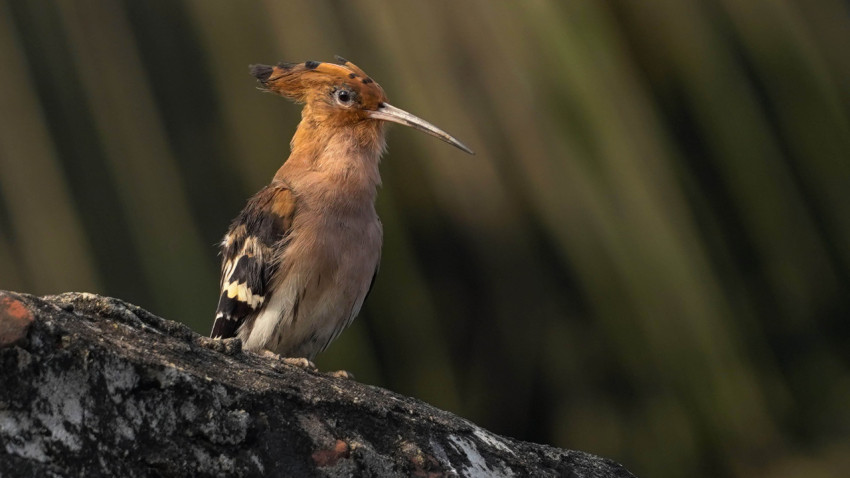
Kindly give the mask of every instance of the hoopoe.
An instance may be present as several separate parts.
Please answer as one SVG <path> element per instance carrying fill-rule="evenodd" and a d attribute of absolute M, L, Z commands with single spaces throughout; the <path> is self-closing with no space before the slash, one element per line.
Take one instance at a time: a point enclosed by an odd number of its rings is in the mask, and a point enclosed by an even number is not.
<path fill-rule="evenodd" d="M 302 119 L 291 141 L 291 153 L 269 184 L 253 196 L 231 225 L 221 245 L 222 263 L 221 292 L 211 338 L 239 337 L 247 350 L 267 350 L 282 356 L 311 360 L 322 351 L 356 318 L 377 274 L 381 254 L 382 226 L 374 206 L 380 179 L 378 164 L 385 147 L 385 121 L 403 124 L 432 135 L 468 153 L 475 153 L 456 139 L 430 123 L 389 104 L 382 88 L 356 65 L 337 56 L 338 63 L 309 61 L 295 64 L 251 65 L 250 70 L 263 89 L 303 104 Z"/>

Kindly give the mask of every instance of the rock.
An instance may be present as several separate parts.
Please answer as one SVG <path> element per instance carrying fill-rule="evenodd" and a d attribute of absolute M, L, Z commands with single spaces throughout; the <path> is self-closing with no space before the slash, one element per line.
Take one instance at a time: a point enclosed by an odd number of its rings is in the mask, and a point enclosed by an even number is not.
<path fill-rule="evenodd" d="M 374 387 L 285 364 L 275 358 L 242 351 L 238 343 L 212 343 L 179 323 L 169 321 L 120 300 L 78 292 L 40 298 L 8 292 L 0 294 L 0 476 L 123 476 L 521 476 L 632 477 L 620 464 L 585 453 L 524 442 L 492 434 L 468 421 L 417 400 Z"/>

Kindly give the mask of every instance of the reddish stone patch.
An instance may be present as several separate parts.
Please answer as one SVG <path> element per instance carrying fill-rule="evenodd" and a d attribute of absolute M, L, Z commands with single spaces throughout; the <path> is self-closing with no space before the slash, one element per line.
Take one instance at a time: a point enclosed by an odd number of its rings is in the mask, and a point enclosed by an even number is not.
<path fill-rule="evenodd" d="M 15 298 L 4 294 L 0 296 L 0 348 L 6 347 L 15 344 L 26 336 L 29 328 L 34 319 L 32 314 L 21 301 Z"/>
<path fill-rule="evenodd" d="M 312 458 L 318 468 L 334 465 L 341 459 L 350 457 L 350 448 L 348 444 L 341 440 L 337 440 L 334 448 L 330 449 L 318 450 L 312 454 Z"/>

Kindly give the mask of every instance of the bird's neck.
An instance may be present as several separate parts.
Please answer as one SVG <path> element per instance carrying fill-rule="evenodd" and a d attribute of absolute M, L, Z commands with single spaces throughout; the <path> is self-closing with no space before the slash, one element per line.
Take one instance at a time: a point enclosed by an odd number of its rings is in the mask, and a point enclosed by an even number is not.
<path fill-rule="evenodd" d="M 313 193 L 326 197 L 340 195 L 348 197 L 347 201 L 358 200 L 374 202 L 377 188 L 381 182 L 378 168 L 381 155 L 385 148 L 384 126 L 378 121 L 361 121 L 351 124 L 331 124 L 327 121 L 320 121 L 305 115 L 300 123 L 291 142 L 291 155 L 278 171 L 275 177 L 291 185 L 297 192 L 308 194 Z"/>

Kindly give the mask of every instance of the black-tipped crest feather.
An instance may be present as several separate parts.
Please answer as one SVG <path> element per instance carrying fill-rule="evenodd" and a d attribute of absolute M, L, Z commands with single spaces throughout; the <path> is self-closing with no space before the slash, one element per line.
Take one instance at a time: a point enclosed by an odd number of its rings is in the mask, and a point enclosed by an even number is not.
<path fill-rule="evenodd" d="M 259 81 L 264 82 L 268 80 L 271 75 L 273 71 L 273 67 L 268 65 L 258 64 L 249 65 L 251 75 L 258 79 Z"/>

